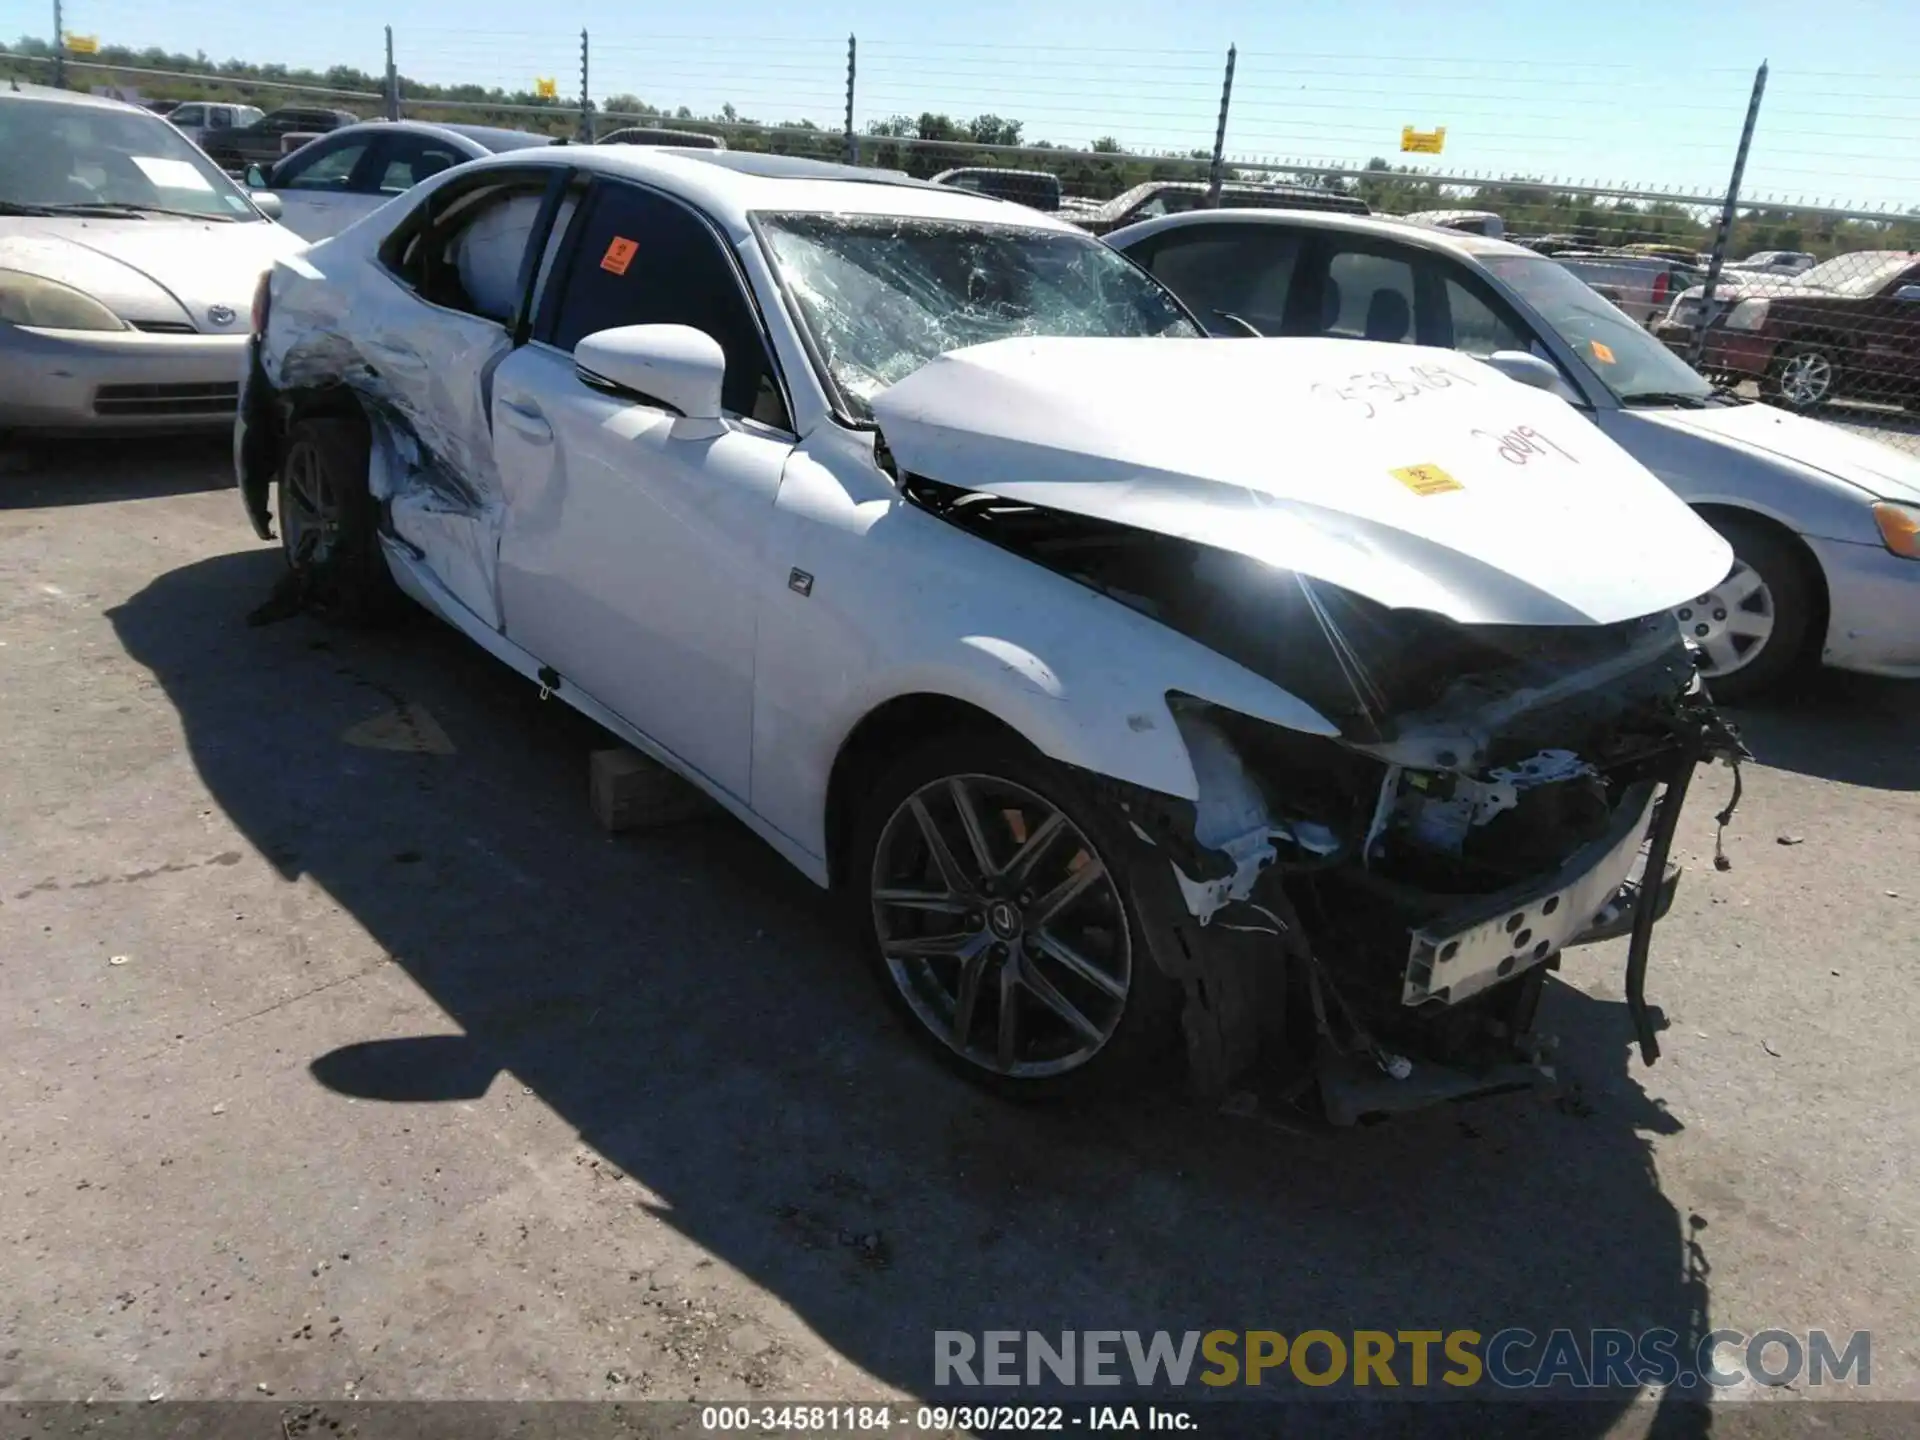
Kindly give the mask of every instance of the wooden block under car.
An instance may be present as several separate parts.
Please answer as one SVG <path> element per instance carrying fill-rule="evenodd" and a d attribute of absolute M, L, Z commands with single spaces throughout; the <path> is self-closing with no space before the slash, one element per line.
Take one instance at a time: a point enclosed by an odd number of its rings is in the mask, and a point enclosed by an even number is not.
<path fill-rule="evenodd" d="M 617 747 L 590 753 L 590 800 L 596 820 L 610 833 L 671 825 L 695 817 L 705 809 L 705 798 L 696 788 L 667 769 L 631 748 Z"/>

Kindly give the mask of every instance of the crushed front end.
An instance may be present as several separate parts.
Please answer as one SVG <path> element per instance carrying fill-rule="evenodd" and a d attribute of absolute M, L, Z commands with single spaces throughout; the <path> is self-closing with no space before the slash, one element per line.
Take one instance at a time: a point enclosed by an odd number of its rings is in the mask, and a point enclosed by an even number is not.
<path fill-rule="evenodd" d="M 1625 991 L 1645 1061 L 1659 1052 L 1643 989 L 1653 926 L 1671 905 L 1679 877 L 1668 853 L 1694 769 L 1717 757 L 1736 765 L 1744 752 L 1697 680 L 1691 654 L 1666 614 L 1605 627 L 1460 627 L 1400 617 L 1422 634 L 1381 686 L 1349 685 L 1340 739 L 1303 736 L 1181 696 L 1170 700 L 1200 782 L 1198 804 L 1141 794 L 1119 797 L 1137 816 L 1136 832 L 1166 851 L 1179 903 L 1195 925 L 1186 962 L 1202 978 L 1217 948 L 1222 966 L 1284 964 L 1285 985 L 1208 982 L 1189 986 L 1189 1004 L 1217 1010 L 1253 995 L 1252 1014 L 1214 1014 L 1188 1034 L 1249 1037 L 1228 1047 L 1241 1059 L 1279 1033 L 1295 1058 L 1311 1055 L 1329 1116 L 1337 1122 L 1531 1081 L 1546 1061 L 1532 1027 L 1545 976 L 1568 947 L 1630 935 Z M 1343 635 L 1349 681 L 1374 672 L 1363 644 Z M 1222 1078 L 1241 1066 L 1198 1057 L 1197 1072 Z M 1268 932 L 1268 954 L 1250 955 L 1240 936 Z M 1235 941 L 1216 946 L 1211 932 L 1224 925 Z"/>
<path fill-rule="evenodd" d="M 1336 1121 L 1537 1079 L 1544 1056 L 1532 1026 L 1546 974 L 1572 946 L 1630 935 L 1626 991 L 1644 1059 L 1659 1053 L 1643 989 L 1653 926 L 1672 903 L 1679 875 L 1667 856 L 1694 770 L 1714 758 L 1736 765 L 1746 752 L 1707 696 L 1677 624 L 1667 611 L 1609 624 L 1466 625 L 1426 611 L 1394 610 L 1339 587 L 1190 541 L 907 477 L 908 496 L 923 507 L 1182 632 L 1305 700 L 1339 728 L 1336 736 L 1302 734 L 1179 693 L 1167 697 L 1198 782 L 1194 801 L 1095 776 L 1151 857 L 1138 867 L 1135 889 L 1158 964 L 1186 988 L 1185 1040 L 1196 1090 L 1218 1097 L 1261 1062 L 1309 1062 Z"/>

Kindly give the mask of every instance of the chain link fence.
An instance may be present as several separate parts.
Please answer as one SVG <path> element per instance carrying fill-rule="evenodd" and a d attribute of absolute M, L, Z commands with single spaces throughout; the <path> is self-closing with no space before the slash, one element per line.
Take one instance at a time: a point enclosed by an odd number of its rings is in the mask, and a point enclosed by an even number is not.
<path fill-rule="evenodd" d="M 1896 138 L 1911 133 L 1920 105 L 1902 77 L 1693 70 L 1678 96 L 1668 78 L 1622 66 L 1520 65 L 1417 57 L 1280 55 L 1207 48 L 1134 50 L 788 37 L 751 62 L 720 36 L 647 36 L 644 42 L 562 33 L 438 35 L 417 61 L 467 83 L 422 83 L 401 73 L 392 31 L 376 40 L 383 65 L 315 73 L 71 42 L 27 41 L 0 50 L 0 74 L 149 101 L 238 101 L 269 111 L 291 108 L 511 127 L 581 141 L 707 144 L 849 162 L 975 189 L 1052 211 L 1098 234 L 1160 214 L 1208 206 L 1310 208 L 1399 216 L 1505 238 L 1553 259 L 1714 381 L 1920 452 L 1920 163 Z M 1603 127 L 1615 151 L 1641 154 L 1662 173 L 1641 183 L 1577 178 Z M 101 29 L 132 19 L 134 0 L 82 0 Z M 1807 182 L 1853 186 L 1851 201 L 1796 193 Z M 1426 130 L 1405 122 L 1413 115 L 1445 118 Z"/>

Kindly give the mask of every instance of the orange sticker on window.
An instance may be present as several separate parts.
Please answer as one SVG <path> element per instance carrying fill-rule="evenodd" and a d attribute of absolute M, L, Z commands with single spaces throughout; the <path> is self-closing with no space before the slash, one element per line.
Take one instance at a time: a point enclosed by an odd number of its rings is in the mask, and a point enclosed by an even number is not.
<path fill-rule="evenodd" d="M 1463 485 L 1442 468 L 1432 464 L 1421 464 L 1390 470 L 1390 474 L 1403 485 L 1417 495 L 1426 496 L 1464 489 Z"/>
<path fill-rule="evenodd" d="M 636 241 L 624 237 L 616 236 L 611 240 L 599 267 L 616 275 L 625 275 L 637 252 L 638 246 Z"/>
<path fill-rule="evenodd" d="M 1595 359 L 1603 364 L 1611 365 L 1617 362 L 1613 351 L 1605 344 L 1597 340 L 1591 340 L 1590 345 L 1590 350 Z"/>

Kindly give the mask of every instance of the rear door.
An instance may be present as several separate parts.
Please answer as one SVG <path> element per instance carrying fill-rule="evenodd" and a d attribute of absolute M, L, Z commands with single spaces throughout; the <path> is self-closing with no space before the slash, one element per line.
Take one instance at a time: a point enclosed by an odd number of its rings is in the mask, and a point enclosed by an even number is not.
<path fill-rule="evenodd" d="M 491 169 L 441 186 L 401 221 L 380 248 L 380 261 L 392 291 L 379 297 L 357 328 L 365 360 L 380 374 L 381 397 L 418 444 L 409 475 L 395 477 L 392 528 L 418 551 L 437 579 L 485 625 L 501 628 L 497 565 L 506 501 L 494 453 L 493 396 L 495 373 L 524 332 L 536 241 L 551 208 L 547 198 L 567 181 L 568 169 L 551 165 Z"/>
<path fill-rule="evenodd" d="M 1301 333 L 1393 343 L 1414 342 L 1445 346 L 1449 340 L 1438 276 L 1422 262 L 1423 252 L 1367 236 L 1328 230 L 1320 232 L 1300 267 L 1295 313 L 1306 323 Z"/>

